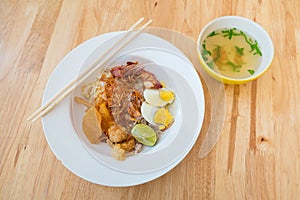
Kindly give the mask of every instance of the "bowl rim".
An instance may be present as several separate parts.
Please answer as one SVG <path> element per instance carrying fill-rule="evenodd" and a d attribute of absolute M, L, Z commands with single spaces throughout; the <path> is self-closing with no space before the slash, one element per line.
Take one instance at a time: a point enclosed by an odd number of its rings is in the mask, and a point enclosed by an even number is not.
<path fill-rule="evenodd" d="M 269 35 L 264 28 L 257 23 L 247 18 L 239 16 L 223 16 L 214 19 L 208 22 L 201 30 L 197 40 L 197 47 L 198 57 L 200 61 L 201 66 L 214 78 L 222 82 L 229 83 L 243 83 L 256 79 L 265 73 L 270 66 L 273 60 L 274 56 L 274 46 L 272 41 Z M 260 72 L 251 76 L 243 78 L 234 78 L 222 75 L 222 74 L 216 72 L 210 68 L 208 66 L 204 60 L 203 60 L 200 49 L 201 45 L 201 41 L 204 36 L 203 33 L 204 35 L 205 30 L 217 22 L 222 21 L 224 20 L 233 20 L 233 22 L 236 20 L 241 20 L 253 25 L 253 26 L 261 31 L 267 39 L 268 41 L 270 51 L 270 55 L 271 55 L 267 62 L 267 65 L 263 66 L 263 70 Z M 239 27 L 236 28 L 240 29 Z M 234 22 L 233 25 L 234 27 Z"/>
<path fill-rule="evenodd" d="M 137 154 L 137 155 L 128 157 L 126 160 L 121 162 L 119 160 L 115 160 L 112 156 L 98 157 L 99 152 L 95 152 L 94 148 L 89 148 L 94 145 L 89 144 L 87 140 L 82 132 L 80 125 L 76 124 L 76 114 L 72 111 L 75 103 L 76 102 L 72 101 L 71 108 L 72 123 L 75 129 L 76 134 L 86 151 L 98 162 L 114 170 L 126 173 L 141 174 L 149 173 L 157 171 L 162 169 L 168 166 L 183 155 L 183 152 L 189 151 L 193 147 L 189 145 L 182 146 L 185 150 L 181 152 L 177 150 L 173 152 L 175 152 L 176 156 L 164 160 L 164 165 L 160 164 L 159 166 L 154 164 L 155 159 L 155 155 L 159 154 L 159 152 L 169 152 L 173 151 L 174 144 L 181 138 L 186 136 L 179 132 L 176 136 L 168 146 L 162 148 L 158 151 L 155 149 L 151 151 Z M 123 52 L 119 55 L 111 60 L 106 66 L 110 66 L 122 58 L 132 54 L 136 54 L 136 52 L 142 52 L 146 50 L 152 51 L 156 50 L 171 54 L 176 56 L 188 65 L 192 66 L 192 63 L 183 56 L 171 50 L 165 49 L 158 47 L 143 47 L 141 48 L 134 48 L 130 50 Z M 204 103 L 204 99 L 203 93 L 200 94 L 203 104 L 199 104 L 198 113 L 202 113 L 201 116 L 201 123 L 195 123 L 196 129 L 197 134 L 193 134 L 189 136 L 192 140 L 185 140 L 190 144 L 194 144 L 200 134 L 203 122 L 203 118 L 205 111 Z M 148 159 L 150 164 L 152 160 L 152 166 L 149 165 L 150 169 L 136 165 L 137 161 Z M 201 87 L 201 91 L 203 91 L 202 83 L 197 75 L 197 79 Z M 161 66 L 168 66 L 163 64 L 151 61 L 156 65 Z M 180 128 L 182 125 L 182 117 L 179 118 Z M 190 87 L 190 91 L 194 94 L 196 94 L 192 87 Z M 98 51 L 98 48 L 95 48 L 92 53 L 93 54 Z M 84 63 L 92 57 L 91 54 L 87 58 Z M 76 95 L 73 91 L 72 96 Z M 192 68 L 193 72 L 197 70 Z M 182 109 L 183 108 L 179 109 L 181 114 Z M 140 55 L 136 57 L 144 57 Z M 181 73 L 175 72 L 179 75 Z M 167 155 L 173 155 L 172 153 Z M 82 140 L 81 135 L 84 139 Z"/>

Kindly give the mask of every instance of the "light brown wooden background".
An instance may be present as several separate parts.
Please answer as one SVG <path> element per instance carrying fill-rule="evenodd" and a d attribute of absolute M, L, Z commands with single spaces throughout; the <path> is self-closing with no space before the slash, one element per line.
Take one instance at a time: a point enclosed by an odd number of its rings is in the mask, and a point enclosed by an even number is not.
<path fill-rule="evenodd" d="M 94 1 L 90 0 L 41 1 L 35 0 L 30 1 L 0 0 L 0 199 L 75 199 L 238 199 L 300 199 L 300 30 L 300 1 L 296 0 L 279 1 L 275 0 L 240 1 L 236 0 L 176 0 L 172 1 L 156 0 L 141 1 L 133 0 Z M 255 21 L 262 25 L 270 35 L 275 44 L 275 55 L 271 68 L 259 79 L 248 84 L 234 86 L 226 85 L 227 113 L 224 128 L 218 144 L 205 159 L 198 159 L 199 141 L 185 159 L 174 169 L 160 178 L 145 184 L 133 187 L 112 188 L 90 183 L 79 178 L 66 169 L 55 157 L 46 143 L 40 121 L 30 127 L 26 121 L 27 117 L 40 106 L 44 88 L 50 75 L 60 60 L 73 48 L 92 37 L 107 32 L 126 29 L 142 16 L 154 19 L 152 26 L 174 29 L 181 32 L 196 40 L 201 28 L 212 19 L 225 15 L 237 15 L 246 17 Z"/>

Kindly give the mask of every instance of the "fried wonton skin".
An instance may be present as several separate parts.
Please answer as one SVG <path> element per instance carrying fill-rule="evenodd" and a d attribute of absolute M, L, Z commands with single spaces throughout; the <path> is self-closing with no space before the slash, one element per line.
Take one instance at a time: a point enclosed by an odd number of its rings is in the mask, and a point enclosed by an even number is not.
<path fill-rule="evenodd" d="M 82 125 L 82 127 L 83 131 L 90 142 L 91 144 L 95 144 L 100 142 L 101 139 L 103 139 L 103 134 L 101 126 L 101 116 L 100 114 L 95 107 L 90 107 L 86 112 L 83 118 Z"/>

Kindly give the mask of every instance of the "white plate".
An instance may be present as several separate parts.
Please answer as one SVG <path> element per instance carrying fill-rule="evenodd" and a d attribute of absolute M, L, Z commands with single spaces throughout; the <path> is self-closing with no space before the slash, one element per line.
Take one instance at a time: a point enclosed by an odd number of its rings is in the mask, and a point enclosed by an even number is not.
<path fill-rule="evenodd" d="M 186 155 L 192 147 L 199 133 L 195 133 L 194 140 L 190 145 L 185 152 L 181 152 L 181 156 L 171 164 L 166 167 L 154 172 L 142 174 L 136 174 L 124 173 L 114 170 L 103 165 L 98 162 L 86 151 L 75 132 L 74 128 L 73 128 L 70 114 L 71 110 L 71 98 L 69 97 L 61 102 L 57 107 L 42 119 L 42 123 L 47 141 L 51 149 L 59 160 L 72 172 L 86 180 L 96 183 L 109 186 L 129 186 L 144 183 L 159 177 L 166 173 L 178 164 Z M 51 76 L 46 87 L 43 99 L 43 104 L 60 90 L 65 85 L 75 77 L 79 71 L 80 67 L 91 52 L 108 38 L 115 36 L 120 33 L 109 33 L 89 40 L 79 46 L 70 52 L 59 64 Z M 168 42 L 156 37 L 152 37 L 152 41 L 145 41 L 146 46 L 153 46 L 166 49 L 170 49 L 182 55 L 182 53 Z M 153 39 L 160 42 L 153 45 Z M 198 120 L 201 125 L 203 120 Z M 204 102 L 203 97 L 201 102 Z"/>

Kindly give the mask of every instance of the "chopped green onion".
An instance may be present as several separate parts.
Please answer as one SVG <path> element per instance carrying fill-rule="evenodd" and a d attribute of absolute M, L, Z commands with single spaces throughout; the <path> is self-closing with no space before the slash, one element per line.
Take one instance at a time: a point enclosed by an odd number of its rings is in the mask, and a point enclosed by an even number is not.
<path fill-rule="evenodd" d="M 248 70 L 248 72 L 252 75 L 256 72 L 253 70 Z"/>

